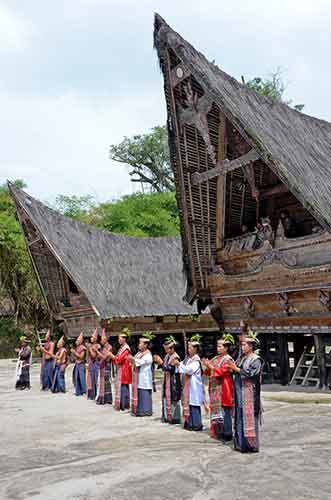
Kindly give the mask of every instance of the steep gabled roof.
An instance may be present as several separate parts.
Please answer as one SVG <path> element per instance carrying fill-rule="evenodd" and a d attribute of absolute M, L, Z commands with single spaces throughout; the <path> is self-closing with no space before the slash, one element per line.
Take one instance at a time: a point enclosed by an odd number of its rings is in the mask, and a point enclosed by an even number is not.
<path fill-rule="evenodd" d="M 54 255 L 75 283 L 86 295 L 91 304 L 95 307 L 102 319 L 112 316 L 125 316 L 129 317 L 144 316 L 183 315 L 192 313 L 192 308 L 184 302 L 185 282 L 182 270 L 182 254 L 180 238 L 176 237 L 148 238 L 137 238 L 114 234 L 93 227 L 64 216 L 10 184 L 10 191 L 17 205 L 23 208 L 32 223 L 40 233 Z"/>
<path fill-rule="evenodd" d="M 156 14 L 155 19 L 154 44 L 157 49 L 161 64 L 165 49 L 172 48 L 185 66 L 190 70 L 205 92 L 207 92 L 231 122 L 236 127 L 251 146 L 257 150 L 265 162 L 288 187 L 297 198 L 325 228 L 331 229 L 331 126 L 329 122 L 317 119 L 297 111 L 282 103 L 275 103 L 269 98 L 262 96 L 233 78 L 208 61 L 203 55 L 166 24 L 162 18 Z"/>

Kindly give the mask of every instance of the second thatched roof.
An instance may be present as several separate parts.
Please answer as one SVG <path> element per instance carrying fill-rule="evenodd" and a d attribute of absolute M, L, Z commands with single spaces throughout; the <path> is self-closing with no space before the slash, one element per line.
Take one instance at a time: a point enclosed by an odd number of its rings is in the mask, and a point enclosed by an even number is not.
<path fill-rule="evenodd" d="M 78 287 L 83 291 L 102 319 L 106 319 L 112 316 L 133 317 L 144 316 L 187 315 L 194 311 L 184 302 L 185 282 L 182 269 L 182 249 L 179 237 L 139 238 L 115 234 L 95 228 L 64 216 L 10 184 L 10 190 L 16 202 L 26 213 L 33 224 L 38 230 L 54 255 Z"/>

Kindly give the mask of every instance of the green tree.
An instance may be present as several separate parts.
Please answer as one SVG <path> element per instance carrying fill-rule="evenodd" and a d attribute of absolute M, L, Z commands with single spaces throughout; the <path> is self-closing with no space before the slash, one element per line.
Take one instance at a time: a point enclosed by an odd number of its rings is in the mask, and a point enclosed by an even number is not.
<path fill-rule="evenodd" d="M 151 193 L 145 194 L 141 193 L 125 196 L 120 200 L 101 204 L 90 213 L 90 217 L 98 227 L 117 233 L 121 233 L 133 236 L 173 236 L 179 234 L 179 219 L 177 206 L 174 192 L 164 192 L 162 193 Z"/>
<path fill-rule="evenodd" d="M 55 202 L 55 209 L 64 215 L 72 218 L 81 220 L 88 219 L 88 215 L 90 211 L 91 211 L 95 204 L 93 196 L 89 195 L 77 196 L 57 195 Z"/>
<path fill-rule="evenodd" d="M 9 297 L 13 302 L 15 306 L 15 320 L 16 324 L 20 321 L 34 323 L 40 315 L 45 314 L 44 304 L 38 287 L 36 281 L 21 229 L 16 217 L 15 206 L 6 184 L 0 187 L 0 296 Z M 24 182 L 20 180 L 14 182 L 20 188 L 25 187 Z"/>
<path fill-rule="evenodd" d="M 174 179 L 170 164 L 167 130 L 165 126 L 155 126 L 150 133 L 140 135 L 136 135 L 131 138 L 125 137 L 120 144 L 110 146 L 110 159 L 126 165 L 129 169 L 129 173 L 132 182 L 141 184 L 143 191 L 146 186 L 152 192 L 158 192 L 174 190 Z"/>
<path fill-rule="evenodd" d="M 294 105 L 292 100 L 286 100 L 284 94 L 286 90 L 286 86 L 283 80 L 281 68 L 278 68 L 275 72 L 271 73 L 270 78 L 266 78 L 256 77 L 246 82 L 243 76 L 242 79 L 243 83 L 260 94 L 267 97 L 271 98 L 275 102 L 282 102 L 290 106 L 292 105 L 298 111 L 302 111 L 304 107 L 304 104 L 298 104 Z"/>

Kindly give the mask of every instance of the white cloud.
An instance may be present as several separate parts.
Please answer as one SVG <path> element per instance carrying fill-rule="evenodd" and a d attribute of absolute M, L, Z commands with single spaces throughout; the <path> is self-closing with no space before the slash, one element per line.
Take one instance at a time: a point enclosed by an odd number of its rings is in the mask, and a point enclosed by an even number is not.
<path fill-rule="evenodd" d="M 2 138 L 0 178 L 2 182 L 6 179 L 24 178 L 30 188 L 31 193 L 43 199 L 53 199 L 57 193 L 73 194 L 82 193 L 91 193 L 99 199 L 108 199 L 132 192 L 132 186 L 125 166 L 111 162 L 108 157 L 109 145 L 120 141 L 124 135 L 131 135 L 137 133 L 144 133 L 146 129 L 165 121 L 164 114 L 158 105 L 159 95 L 149 91 L 142 95 L 127 97 L 123 100 L 94 96 L 87 97 L 73 91 L 57 97 L 32 97 L 27 99 L 8 94 L 0 96 L 0 129 Z"/>
<path fill-rule="evenodd" d="M 31 26 L 19 16 L 16 12 L 12 11 L 4 5 L 0 5 L 0 51 L 21 50 L 27 47 L 29 38 L 31 31 Z"/>

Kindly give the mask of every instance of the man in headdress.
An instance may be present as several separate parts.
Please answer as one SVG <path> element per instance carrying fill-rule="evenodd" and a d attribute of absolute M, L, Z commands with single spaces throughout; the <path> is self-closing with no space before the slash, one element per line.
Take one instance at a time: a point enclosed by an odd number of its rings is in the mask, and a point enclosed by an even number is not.
<path fill-rule="evenodd" d="M 180 361 L 179 355 L 175 352 L 176 342 L 174 336 L 169 336 L 163 345 L 166 355 L 163 360 L 159 355 L 154 355 L 154 361 L 164 372 L 164 376 L 162 388 L 162 421 L 172 424 L 181 424 L 181 378 L 176 367 L 171 363 L 176 359 Z"/>
<path fill-rule="evenodd" d="M 261 358 L 254 352 L 259 343 L 256 332 L 248 330 L 246 338 L 242 345 L 243 355 L 237 363 L 230 361 L 229 366 L 235 373 L 235 402 L 234 441 L 235 449 L 242 452 L 259 452 L 259 428 L 261 412 L 261 384 L 262 362 Z"/>
<path fill-rule="evenodd" d="M 99 343 L 99 334 L 96 328 L 93 333 L 87 346 L 88 357 L 87 374 L 87 399 L 95 400 L 97 392 L 97 384 L 99 368 L 99 362 L 97 356 L 97 350 L 100 350 L 101 347 Z"/>
<path fill-rule="evenodd" d="M 101 340 L 101 348 L 96 350 L 97 356 L 99 363 L 99 368 L 97 386 L 96 404 L 102 405 L 107 404 L 112 404 L 111 372 L 112 366 L 111 355 L 112 347 L 109 342 L 107 334 L 105 329 L 102 329 Z"/>
<path fill-rule="evenodd" d="M 21 390 L 30 389 L 30 369 L 32 358 L 32 351 L 29 345 L 30 340 L 26 336 L 22 336 L 20 339 L 20 348 L 15 349 L 18 354 L 18 358 L 16 368 L 16 383 L 15 388 Z"/>
<path fill-rule="evenodd" d="M 65 340 L 63 335 L 59 340 L 57 344 L 57 351 L 55 355 L 50 353 L 49 351 L 45 351 L 48 355 L 52 356 L 55 361 L 55 367 L 54 371 L 52 387 L 51 389 L 53 393 L 59 393 L 57 392 L 66 393 L 65 380 L 65 372 L 68 362 L 68 356 L 67 351 L 65 347 Z"/>
<path fill-rule="evenodd" d="M 234 345 L 234 340 L 232 334 L 224 334 L 222 338 L 217 341 L 217 353 L 219 354 L 210 360 L 204 358 L 203 361 L 205 368 L 204 374 L 209 376 L 209 396 L 210 402 L 209 406 L 210 418 L 210 434 L 213 438 L 226 441 L 232 440 L 232 419 L 233 397 L 233 381 L 232 372 L 229 367 L 229 362 L 233 360 L 229 353 L 230 347 Z"/>
<path fill-rule="evenodd" d="M 150 343 L 154 335 L 150 332 L 144 332 L 142 337 L 139 339 L 138 352 L 132 360 L 132 364 L 134 369 L 134 375 L 132 391 L 131 410 L 134 416 L 152 416 L 152 399 L 153 379 L 152 370 L 153 358 L 150 349 Z"/>
<path fill-rule="evenodd" d="M 131 331 L 127 328 L 124 328 L 118 337 L 118 340 L 120 347 L 116 355 L 111 353 L 110 355 L 113 362 L 117 367 L 117 374 L 115 390 L 115 410 L 130 410 L 130 386 L 132 383 L 132 368 L 130 360 L 131 358 L 131 350 L 127 342 Z"/>
<path fill-rule="evenodd" d="M 182 396 L 183 406 L 184 428 L 188 430 L 200 431 L 203 429 L 201 413 L 201 407 L 204 403 L 204 391 L 203 386 L 201 361 L 199 356 L 200 344 L 200 335 L 194 335 L 188 343 L 188 355 L 182 363 L 177 359 L 173 360 L 173 364 L 178 367 L 178 372 L 184 375 L 183 398 Z"/>
<path fill-rule="evenodd" d="M 41 384 L 41 390 L 46 391 L 50 390 L 52 386 L 54 369 L 54 360 L 52 356 L 54 354 L 55 344 L 52 340 L 51 330 L 49 329 L 45 337 L 45 342 L 43 346 L 41 344 L 38 349 L 38 350 L 42 352 L 42 357 L 40 378 Z"/>
<path fill-rule="evenodd" d="M 80 396 L 86 394 L 86 379 L 85 358 L 86 348 L 84 344 L 84 336 L 82 331 L 76 340 L 76 347 L 71 349 L 71 353 L 72 353 L 75 359 L 75 363 L 73 371 L 73 382 L 75 389 L 75 395 Z"/>

